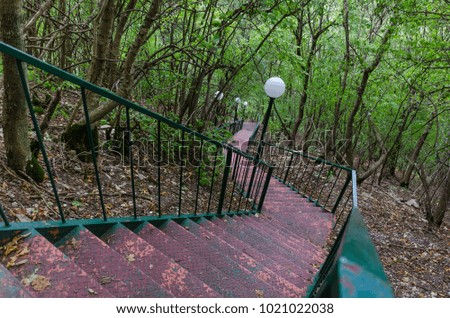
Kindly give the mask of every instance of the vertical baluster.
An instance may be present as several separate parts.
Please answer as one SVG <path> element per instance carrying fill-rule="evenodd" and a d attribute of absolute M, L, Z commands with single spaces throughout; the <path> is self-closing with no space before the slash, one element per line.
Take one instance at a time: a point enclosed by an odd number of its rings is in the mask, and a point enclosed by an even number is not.
<path fill-rule="evenodd" d="M 303 191 L 302 193 L 301 191 L 301 187 L 303 184 L 303 180 L 306 174 L 308 166 L 307 161 L 308 159 L 300 155 L 299 156 L 304 166 L 303 170 L 299 168 L 299 172 L 296 178 L 297 181 L 299 176 L 300 176 L 300 179 L 297 183 L 296 181 L 297 186 L 296 187 L 301 194 L 304 195 Z M 306 159 L 306 163 L 305 161 Z"/>
<path fill-rule="evenodd" d="M 273 167 L 271 166 L 269 166 L 264 185 L 258 205 L 257 210 L 257 212 L 261 212 L 265 199 L 270 182 L 272 175 L 273 171 Z"/>
<path fill-rule="evenodd" d="M 85 116 L 87 133 L 88 135 L 88 139 L 89 145 L 91 149 L 91 153 L 96 177 L 97 188 L 98 188 L 101 206 L 103 218 L 105 222 L 107 220 L 106 211 L 103 198 L 102 191 L 101 182 L 99 173 L 98 168 L 96 155 L 94 141 L 91 126 L 89 112 L 86 98 L 86 94 L 85 89 L 81 86 L 81 91 L 83 107 Z"/>
<path fill-rule="evenodd" d="M 324 205 L 324 207 L 325 209 L 327 205 L 331 196 L 336 185 L 339 178 L 340 178 L 341 172 L 344 170 L 339 168 L 337 169 L 339 170 L 338 174 L 335 179 L 332 187 L 329 192 L 327 199 Z M 333 165 L 332 168 L 335 168 Z"/>
<path fill-rule="evenodd" d="M 132 195 L 133 209 L 133 213 L 135 220 L 137 217 L 136 196 L 135 189 L 134 168 L 133 153 L 132 148 L 133 144 L 131 136 L 131 127 L 130 120 L 129 107 L 126 107 L 126 113 L 127 135 L 127 139 L 128 151 L 130 167 Z"/>
<path fill-rule="evenodd" d="M 240 163 L 240 167 L 241 167 L 238 174 L 236 178 L 237 180 L 240 194 L 238 202 L 237 211 L 238 211 L 242 210 L 240 208 L 242 199 L 245 194 L 245 181 L 243 178 L 243 176 L 248 168 L 247 163 L 246 165 L 247 159 L 248 158 L 242 157 L 242 159 Z"/>
<path fill-rule="evenodd" d="M 315 205 L 317 206 L 321 203 L 318 202 L 320 202 L 320 198 L 322 194 L 323 190 L 325 187 L 328 181 L 330 174 L 331 168 L 332 170 L 332 165 L 330 165 L 330 167 L 327 172 L 326 178 L 322 185 L 322 186 L 319 192 L 317 200 Z M 325 207 L 325 206 L 326 205 L 322 206 Z"/>
<path fill-rule="evenodd" d="M 264 167 L 266 166 L 262 164 L 259 164 L 260 175 L 259 176 L 257 190 L 256 188 L 255 194 L 254 205 L 256 204 L 258 196 L 260 192 L 263 181 L 263 178 L 265 174 Z"/>
<path fill-rule="evenodd" d="M 181 214 L 182 196 L 183 176 L 184 155 L 185 133 L 184 129 L 182 132 L 181 139 L 181 146 L 180 169 L 179 188 L 179 197 L 178 212 L 178 216 L 182 215 Z"/>
<path fill-rule="evenodd" d="M 157 162 L 157 193 L 158 199 L 157 197 L 158 205 L 158 216 L 160 217 L 162 216 L 161 207 L 161 166 L 162 160 L 161 139 L 161 121 L 157 120 L 157 149 L 158 153 Z"/>
<path fill-rule="evenodd" d="M 207 214 L 209 214 L 210 210 L 211 202 L 213 191 L 215 176 L 216 169 L 217 163 L 217 159 L 218 155 L 219 147 L 216 146 L 216 152 L 214 158 L 213 168 L 211 182 L 210 186 L 210 190 L 207 209 Z"/>
<path fill-rule="evenodd" d="M 299 174 L 301 169 L 300 170 L 301 157 L 297 154 L 293 152 L 294 153 L 292 153 L 294 157 L 291 170 L 292 171 L 290 175 L 288 175 L 286 180 L 286 184 L 289 185 L 296 187 L 294 184 L 296 179 L 296 176 L 297 178 Z M 295 170 L 297 169 L 298 171 Z M 295 178 L 294 176 L 295 174 Z"/>
<path fill-rule="evenodd" d="M 283 181 L 284 184 L 286 184 L 286 182 L 289 172 L 291 168 L 292 162 L 294 157 L 294 153 L 292 151 L 290 158 L 289 163 L 287 167 L 287 168 Z"/>
<path fill-rule="evenodd" d="M 345 207 L 347 204 L 349 200 L 352 195 L 351 191 L 349 195 L 348 195 L 344 205 L 340 212 L 336 213 L 335 216 L 336 214 L 336 219 L 335 224 L 333 228 L 334 229 L 338 224 L 341 218 L 345 211 Z"/>
<path fill-rule="evenodd" d="M 249 171 L 252 170 L 251 167 L 253 163 L 253 160 L 248 158 L 246 158 L 245 161 L 246 162 L 245 167 L 245 173 L 243 173 L 242 181 L 243 179 L 242 188 L 242 195 L 240 199 L 242 199 L 242 197 L 247 198 L 249 197 L 248 194 L 245 189 L 247 184 Z M 240 201 L 239 203 L 239 208 L 240 206 Z M 245 207 L 247 205 L 244 205 L 244 209 Z M 247 202 L 247 201 L 248 200 L 244 201 Z"/>
<path fill-rule="evenodd" d="M 232 207 L 232 203 L 234 196 L 235 191 L 237 182 L 237 177 L 236 177 L 239 171 L 240 166 L 239 163 L 241 160 L 242 156 L 236 153 L 233 153 L 233 156 L 235 160 L 235 162 L 233 174 L 234 177 L 232 177 L 233 184 L 231 194 L 230 201 L 229 205 L 228 212 L 230 212 Z"/>
<path fill-rule="evenodd" d="M 200 160 L 197 172 L 198 176 L 197 180 L 196 193 L 195 205 L 194 212 L 195 216 L 197 214 L 198 204 L 199 188 L 201 176 L 201 167 L 203 163 L 203 148 L 204 142 L 205 141 L 201 140 L 200 151 Z"/>
<path fill-rule="evenodd" d="M 321 175 L 325 164 L 323 161 L 318 175 L 317 180 L 314 185 L 314 189 L 311 189 L 311 197 L 317 206 L 318 200 L 317 198 L 315 201 L 313 196 L 315 192 L 319 192 L 317 191 L 313 191 L 317 189 L 318 191 L 318 183 L 319 183 L 321 179 Z"/>
<path fill-rule="evenodd" d="M 10 225 L 9 221 L 8 221 L 5 213 L 1 204 L 0 205 L 0 215 L 5 225 L 5 227 L 9 227 Z"/>
<path fill-rule="evenodd" d="M 348 173 L 346 181 L 335 203 L 331 212 L 332 212 L 334 215 L 340 202 L 341 201 L 350 182 L 352 177 L 351 178 L 351 173 Z"/>
<path fill-rule="evenodd" d="M 222 214 L 223 205 L 225 197 L 228 179 L 229 174 L 230 170 L 232 156 L 232 152 L 229 148 L 227 151 L 226 162 L 223 174 L 222 184 L 221 189 L 218 206 L 217 213 L 218 215 Z"/>
<path fill-rule="evenodd" d="M 308 190 L 308 186 L 310 186 L 311 179 L 315 171 L 315 165 L 313 162 L 312 165 L 311 170 L 309 174 L 308 180 L 305 184 L 305 186 L 303 190 L 303 193 L 310 193 L 310 192 L 306 190 Z M 308 162 L 311 163 L 311 159 L 308 158 Z M 311 196 L 308 196 L 308 199 L 311 199 Z"/>
<path fill-rule="evenodd" d="M 38 139 L 39 144 L 40 148 L 46 168 L 52 187 L 53 193 L 57 204 L 58 210 L 62 223 L 66 223 L 65 218 L 58 192 L 54 179 L 49 160 L 46 152 L 44 143 L 42 135 L 39 126 L 38 122 L 35 115 L 27 82 L 25 76 L 23 66 L 21 60 L 16 60 L 22 87 L 23 88 L 25 97 L 30 114 L 35 132 Z"/>

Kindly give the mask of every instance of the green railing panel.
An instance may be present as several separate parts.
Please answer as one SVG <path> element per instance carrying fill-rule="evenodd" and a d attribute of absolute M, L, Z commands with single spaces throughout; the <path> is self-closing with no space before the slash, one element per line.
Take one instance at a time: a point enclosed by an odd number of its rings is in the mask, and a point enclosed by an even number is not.
<path fill-rule="evenodd" d="M 244 169 L 231 165 L 231 161 L 244 160 L 261 170 L 267 171 L 272 168 L 265 163 L 223 141 L 209 137 L 128 100 L 108 90 L 88 82 L 76 76 L 47 63 L 0 41 L 0 51 L 15 58 L 30 113 L 39 143 L 39 147 L 52 185 L 54 198 L 57 204 L 61 222 L 65 224 L 65 213 L 60 200 L 58 187 L 53 176 L 53 169 L 48 160 L 46 148 L 34 111 L 25 70 L 25 63 L 29 66 L 34 67 L 70 83 L 79 89 L 82 99 L 82 107 L 88 139 L 88 145 L 95 174 L 98 193 L 103 221 L 107 221 L 108 217 L 105 207 L 101 172 L 97 163 L 97 147 L 94 143 L 91 126 L 92 118 L 89 112 L 89 107 L 86 96 L 88 91 L 124 107 L 126 115 L 126 125 L 124 142 L 128 147 L 130 175 L 130 193 L 133 201 L 132 214 L 137 219 L 137 208 L 134 170 L 136 166 L 133 159 L 133 143 L 130 121 L 130 111 L 134 111 L 140 119 L 147 117 L 156 128 L 153 152 L 157 151 L 157 159 L 151 163 L 157 175 L 156 191 L 151 195 L 156 196 L 158 217 L 163 217 L 163 213 L 175 213 L 178 218 L 182 214 L 222 213 L 226 208 L 226 213 L 235 212 L 258 212 L 264 201 L 264 193 L 256 193 L 250 198 L 245 197 L 240 189 L 242 180 L 227 177 L 231 174 L 237 174 L 233 169 Z M 165 200 L 177 203 L 177 207 L 169 207 L 172 211 L 162 211 L 161 204 L 162 187 L 161 168 L 165 156 L 168 164 L 179 165 L 179 175 L 177 181 L 171 181 L 166 175 L 165 188 L 179 188 L 169 193 L 176 193 L 175 197 Z M 176 144 L 164 155 L 161 144 L 168 140 L 162 140 L 162 132 Z M 188 182 L 194 183 L 191 190 L 194 201 L 187 206 L 184 200 L 188 195 L 184 187 Z M 242 128 L 242 120 L 231 123 L 227 129 L 233 133 Z M 2 208 L 0 216 L 6 226 L 10 225 Z M 226 157 L 229 161 L 224 167 L 221 163 Z M 213 202 L 217 197 L 220 192 L 218 206 Z M 205 196 L 201 199 L 200 190 Z M 238 200 L 231 200 L 232 197 L 238 197 Z M 266 180 L 260 180 L 261 186 Z M 238 205 L 233 203 L 239 201 Z"/>
<path fill-rule="evenodd" d="M 382 297 L 394 297 L 393 292 L 385 273 L 381 261 L 370 237 L 368 230 L 358 209 L 354 208 L 351 213 L 341 236 L 336 242 L 334 248 L 319 274 L 319 278 L 313 291 L 311 291 L 310 297 L 342 297 L 346 298 L 351 297 L 365 298 Z"/>

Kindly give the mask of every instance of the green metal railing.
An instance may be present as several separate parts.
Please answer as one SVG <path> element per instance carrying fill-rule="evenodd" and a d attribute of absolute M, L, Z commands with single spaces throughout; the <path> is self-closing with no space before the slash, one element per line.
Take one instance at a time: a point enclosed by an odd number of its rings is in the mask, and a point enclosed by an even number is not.
<path fill-rule="evenodd" d="M 309 297 L 334 297 L 347 298 L 351 297 L 370 298 L 389 298 L 394 297 L 393 291 L 384 271 L 383 266 L 371 238 L 357 205 L 356 178 L 356 171 L 352 170 L 352 196 L 353 204 L 344 224 L 338 235 L 336 240 L 325 262 L 322 266 L 315 280 L 308 293 Z"/>
<path fill-rule="evenodd" d="M 101 217 L 105 222 L 109 217 L 105 200 L 107 193 L 97 158 L 101 149 L 95 142 L 92 127 L 87 95 L 95 94 L 97 98 L 115 102 L 125 111 L 124 147 L 129 169 L 130 193 L 132 200 L 132 208 L 124 216 L 133 216 L 136 220 L 139 216 L 138 209 L 145 211 L 145 207 L 139 207 L 137 193 L 140 189 L 136 184 L 135 171 L 138 165 L 135 158 L 140 158 L 138 143 L 133 140 L 132 121 L 146 121 L 152 130 L 152 157 L 147 162 L 155 176 L 156 184 L 151 194 L 156 203 L 155 214 L 160 217 L 167 214 L 172 214 L 178 217 L 213 213 L 256 212 L 261 210 L 267 188 L 263 186 L 268 183 L 273 167 L 223 142 L 217 141 L 104 89 L 23 52 L 0 41 L 0 52 L 15 58 L 34 129 L 57 207 L 60 221 L 65 224 L 67 215 L 64 210 L 54 172 L 58 168 L 51 164 L 47 153 L 47 149 L 36 117 L 26 76 L 25 63 L 30 67 L 34 67 L 65 81 L 78 88 L 80 93 L 84 120 L 92 165 L 94 169 L 96 189 L 99 199 Z M 238 161 L 247 162 L 249 166 L 254 166 L 264 172 L 259 184 L 260 191 L 254 191 L 250 195 L 241 191 L 240 180 L 236 178 L 243 167 L 233 164 Z M 165 173 L 163 168 L 176 165 L 177 173 L 172 170 Z M 2 208 L 1 216 L 6 226 L 10 225 Z M 233 130 L 240 126 L 234 123 Z M 163 196 L 166 204 L 162 202 Z"/>
<path fill-rule="evenodd" d="M 227 131 L 232 135 L 233 135 L 237 132 L 242 129 L 243 123 L 245 121 L 241 120 L 236 120 L 236 121 L 225 123 L 216 129 L 218 131 Z"/>
<path fill-rule="evenodd" d="M 352 179 L 352 169 L 347 167 L 330 162 L 322 158 L 314 157 L 299 151 L 289 149 L 279 145 L 263 142 L 262 160 L 277 163 L 274 167 L 274 174 L 276 178 L 302 195 L 315 204 L 334 214 L 336 219 L 336 224 L 339 224 L 340 218 L 348 209 L 352 203 L 352 188 L 349 187 Z"/>
<path fill-rule="evenodd" d="M 385 273 L 383 267 L 362 216 L 358 208 L 356 171 L 350 168 L 330 162 L 322 158 L 314 157 L 299 151 L 288 149 L 280 145 L 262 142 L 260 157 L 265 161 L 274 165 L 273 175 L 280 181 L 299 193 L 316 205 L 334 214 L 334 233 L 337 233 L 337 237 L 326 260 L 322 266 L 308 292 L 308 297 L 393 297 L 393 292 Z M 254 141 L 253 149 L 259 148 Z"/>

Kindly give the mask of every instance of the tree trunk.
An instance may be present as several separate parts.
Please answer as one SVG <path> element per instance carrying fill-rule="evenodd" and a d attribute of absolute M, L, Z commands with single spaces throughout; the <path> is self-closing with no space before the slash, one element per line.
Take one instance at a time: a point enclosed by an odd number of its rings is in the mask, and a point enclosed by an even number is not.
<path fill-rule="evenodd" d="M 349 14 L 348 1 L 344 0 L 343 5 L 343 25 L 345 36 L 345 46 L 346 48 L 344 56 L 344 73 L 342 77 L 341 84 L 341 88 L 338 94 L 338 98 L 335 104 L 334 111 L 334 119 L 333 126 L 331 134 L 331 138 L 329 140 L 329 146 L 327 142 L 327 153 L 331 152 L 335 157 L 338 147 L 337 137 L 340 118 L 342 114 L 341 107 L 343 99 L 347 87 L 349 68 L 350 70 L 350 42 L 349 19 Z"/>
<path fill-rule="evenodd" d="M 347 121 L 346 128 L 345 142 L 346 142 L 345 152 L 346 158 L 346 164 L 353 167 L 354 163 L 354 147 L 353 143 L 354 131 L 354 121 L 363 101 L 363 97 L 371 74 L 378 66 L 383 56 L 387 49 L 387 44 L 389 39 L 393 32 L 394 28 L 392 22 L 384 35 L 377 53 L 374 59 L 370 65 L 364 69 L 360 84 L 357 89 L 357 96 L 352 110 Z"/>
<path fill-rule="evenodd" d="M 412 154 L 410 158 L 409 159 L 409 163 L 407 168 L 400 182 L 400 186 L 408 188 L 411 179 L 412 173 L 419 157 L 420 152 L 425 142 L 426 138 L 427 138 L 432 127 L 432 121 L 430 120 L 421 136 L 417 142 Z"/>
<path fill-rule="evenodd" d="M 7 55 L 3 54 L 3 70 L 4 88 L 3 111 L 2 121 L 4 132 L 4 141 L 6 152 L 8 166 L 17 171 L 26 171 L 27 164 L 32 159 L 28 134 L 29 128 L 27 115 L 28 113 L 27 106 L 15 59 Z M 6 43 L 23 50 L 24 46 L 21 24 L 22 20 L 22 0 L 9 0 L 0 2 L 0 24 L 1 40 Z"/>
<path fill-rule="evenodd" d="M 118 90 L 118 94 L 126 98 L 128 97 L 133 83 L 132 78 L 132 69 L 136 61 L 138 53 L 139 53 L 142 47 L 148 40 L 148 34 L 150 29 L 156 21 L 159 11 L 161 0 L 153 0 L 153 1 L 144 21 L 129 50 L 121 72 L 123 79 Z M 95 109 L 91 113 L 91 122 L 94 123 L 100 120 L 114 109 L 117 105 L 117 103 L 113 101 L 109 101 L 109 102 Z M 84 125 L 84 119 L 79 123 Z"/>
<path fill-rule="evenodd" d="M 94 39 L 92 56 L 92 60 L 89 68 L 87 77 L 89 82 L 98 85 L 103 85 L 103 81 L 106 69 L 107 59 L 109 56 L 112 30 L 113 26 L 115 10 L 115 0 L 104 0 L 102 2 L 101 9 L 98 16 L 94 22 Z M 86 95 L 87 103 L 90 110 L 97 108 L 98 106 L 99 97 L 87 90 Z"/>
<path fill-rule="evenodd" d="M 442 224 L 443 219 L 447 210 L 449 201 L 450 199 L 450 166 L 445 167 L 443 164 L 443 168 L 447 170 L 446 173 L 446 178 L 441 188 L 440 193 L 438 200 L 436 209 L 434 211 L 433 215 L 432 222 L 431 222 L 433 226 L 440 227 Z"/>

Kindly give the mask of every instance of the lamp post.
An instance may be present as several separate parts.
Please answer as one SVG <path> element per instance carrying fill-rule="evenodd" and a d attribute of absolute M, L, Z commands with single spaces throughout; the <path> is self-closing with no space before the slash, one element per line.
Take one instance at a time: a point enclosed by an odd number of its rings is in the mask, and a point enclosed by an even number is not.
<path fill-rule="evenodd" d="M 264 90 L 269 97 L 269 105 L 265 113 L 264 118 L 262 124 L 262 130 L 260 139 L 258 145 L 257 151 L 255 155 L 255 161 L 258 161 L 261 156 L 262 156 L 264 147 L 264 136 L 267 130 L 268 125 L 271 111 L 273 107 L 275 99 L 279 97 L 284 93 L 285 89 L 285 83 L 281 78 L 277 77 L 272 77 L 267 80 L 264 86 Z M 254 165 L 247 192 L 247 196 L 250 195 L 256 172 L 256 165 Z"/>
<path fill-rule="evenodd" d="M 269 97 L 269 105 L 264 116 L 261 135 L 256 156 L 257 160 L 262 155 L 263 149 L 264 136 L 267 130 L 271 112 L 275 99 L 279 97 L 284 93 L 285 89 L 285 83 L 281 78 L 277 77 L 272 77 L 267 80 L 264 86 L 264 90 Z"/>
<path fill-rule="evenodd" d="M 248 105 L 248 102 L 246 101 L 245 100 L 243 104 L 243 108 L 242 115 L 243 119 L 245 119 L 245 111 Z"/>
<path fill-rule="evenodd" d="M 234 115 L 234 122 L 238 121 L 237 120 L 237 115 L 238 107 L 241 101 L 242 100 L 238 97 L 236 97 L 235 101 L 236 103 Z"/>

